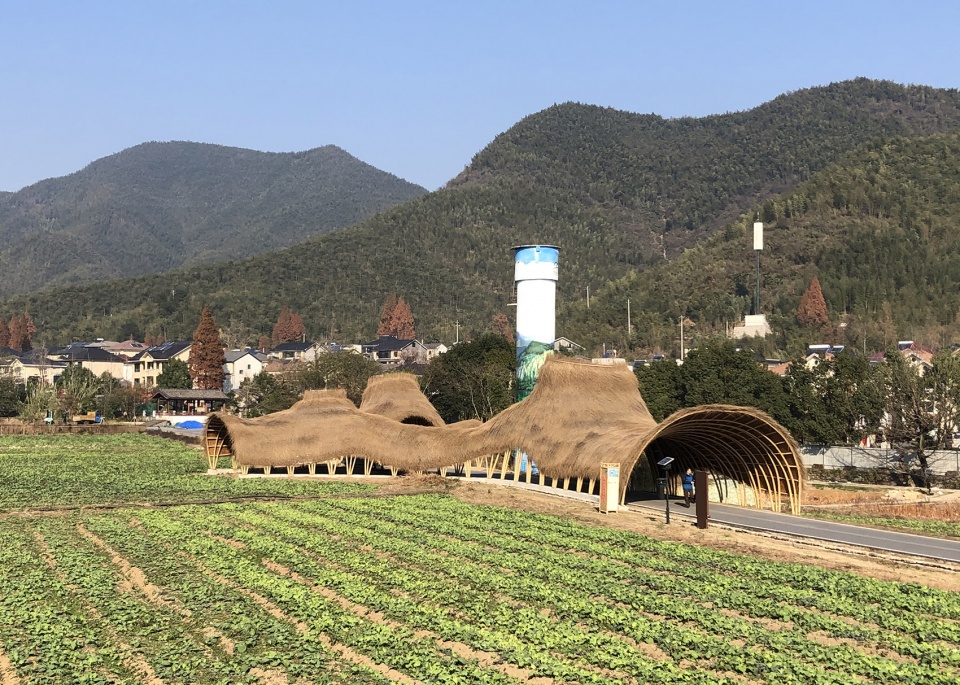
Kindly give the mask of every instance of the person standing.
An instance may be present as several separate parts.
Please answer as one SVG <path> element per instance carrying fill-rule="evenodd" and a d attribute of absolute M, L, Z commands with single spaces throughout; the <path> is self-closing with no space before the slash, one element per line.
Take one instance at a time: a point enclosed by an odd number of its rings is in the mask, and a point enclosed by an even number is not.
<path fill-rule="evenodd" d="M 692 501 L 694 501 L 694 475 L 691 469 L 688 468 L 682 478 L 682 487 L 684 498 L 685 507 L 689 508 Z"/>

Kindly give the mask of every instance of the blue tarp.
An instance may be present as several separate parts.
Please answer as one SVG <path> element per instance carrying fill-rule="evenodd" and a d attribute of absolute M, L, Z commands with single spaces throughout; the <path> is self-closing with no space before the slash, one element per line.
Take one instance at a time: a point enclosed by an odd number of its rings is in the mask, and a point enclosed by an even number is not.
<path fill-rule="evenodd" d="M 200 429 L 204 428 L 205 424 L 201 422 L 194 420 L 188 420 L 183 422 L 176 424 L 178 428 L 185 429 Z"/>

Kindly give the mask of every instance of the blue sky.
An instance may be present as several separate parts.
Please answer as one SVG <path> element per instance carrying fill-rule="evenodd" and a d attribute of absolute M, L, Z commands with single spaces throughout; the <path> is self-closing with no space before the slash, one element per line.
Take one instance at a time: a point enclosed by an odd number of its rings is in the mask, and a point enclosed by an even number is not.
<path fill-rule="evenodd" d="M 373 165 L 434 190 L 464 169 L 475 153 L 521 118 L 558 102 L 575 101 L 665 116 L 698 116 L 752 108 L 785 92 L 861 76 L 950 88 L 960 87 L 960 2 L 640 2 L 377 2 L 100 2 L 0 0 L 0 190 L 15 190 L 42 179 L 74 172 L 96 159 L 148 140 L 187 140 L 273 151 L 298 151 L 333 143 Z"/>

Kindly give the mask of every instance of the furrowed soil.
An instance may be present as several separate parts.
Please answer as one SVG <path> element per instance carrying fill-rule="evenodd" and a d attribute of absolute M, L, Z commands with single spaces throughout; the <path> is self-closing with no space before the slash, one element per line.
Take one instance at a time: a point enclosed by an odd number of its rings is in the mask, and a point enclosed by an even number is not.
<path fill-rule="evenodd" d="M 684 543 L 781 562 L 808 564 L 839 571 L 845 571 L 882 580 L 918 583 L 950 591 L 960 591 L 960 573 L 955 569 L 939 568 L 906 560 L 877 557 L 864 550 L 836 551 L 829 546 L 778 538 L 715 526 L 702 531 L 691 523 L 677 519 L 667 526 L 662 516 L 646 511 L 623 511 L 613 514 L 600 514 L 595 505 L 577 500 L 526 490 L 522 488 L 425 476 L 393 479 L 378 490 L 383 494 L 403 494 L 405 490 L 416 492 L 431 490 L 448 493 L 466 503 L 480 505 L 498 506 L 561 517 L 585 524 L 635 532 L 658 540 Z"/>

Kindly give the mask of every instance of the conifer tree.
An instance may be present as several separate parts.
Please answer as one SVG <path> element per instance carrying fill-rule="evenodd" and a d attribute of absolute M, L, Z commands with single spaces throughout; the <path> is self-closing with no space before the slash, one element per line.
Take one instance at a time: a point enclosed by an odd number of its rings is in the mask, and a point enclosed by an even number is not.
<path fill-rule="evenodd" d="M 37 332 L 37 329 L 28 311 L 25 311 L 21 318 L 24 334 L 24 340 L 23 351 L 32 349 L 32 341 Z"/>
<path fill-rule="evenodd" d="M 8 329 L 9 333 L 9 347 L 14 350 L 20 352 L 24 351 L 25 333 L 23 326 L 22 320 L 19 316 L 15 315 L 11 317 Z"/>
<path fill-rule="evenodd" d="M 288 306 L 284 305 L 272 332 L 272 340 L 274 346 L 287 342 L 298 341 L 305 335 L 305 328 L 301 315 L 291 312 Z"/>
<path fill-rule="evenodd" d="M 401 295 L 398 300 L 392 316 L 392 328 L 393 332 L 388 334 L 402 340 L 410 340 L 415 339 L 415 334 L 414 319 L 411 308 Z"/>
<path fill-rule="evenodd" d="M 380 317 L 377 332 L 377 336 L 383 336 L 392 335 L 394 312 L 397 306 L 397 296 L 395 292 L 391 292 L 387 296 L 381 309 Z"/>
<path fill-rule="evenodd" d="M 0 348 L 8 348 L 10 341 L 10 333 L 8 325 L 6 321 L 3 317 L 0 317 Z"/>
<path fill-rule="evenodd" d="M 514 334 L 509 322 L 508 317 L 502 313 L 498 313 L 493 316 L 492 323 L 494 333 L 504 338 L 511 343 L 515 342 Z"/>
<path fill-rule="evenodd" d="M 195 386 L 200 389 L 222 389 L 225 375 L 223 369 L 225 357 L 218 330 L 208 306 L 204 305 L 198 327 L 194 333 L 189 360 L 189 370 Z"/>
<path fill-rule="evenodd" d="M 797 312 L 797 321 L 803 326 L 822 328 L 829 322 L 829 318 L 826 305 L 817 276 L 816 275 L 802 297 Z"/>

